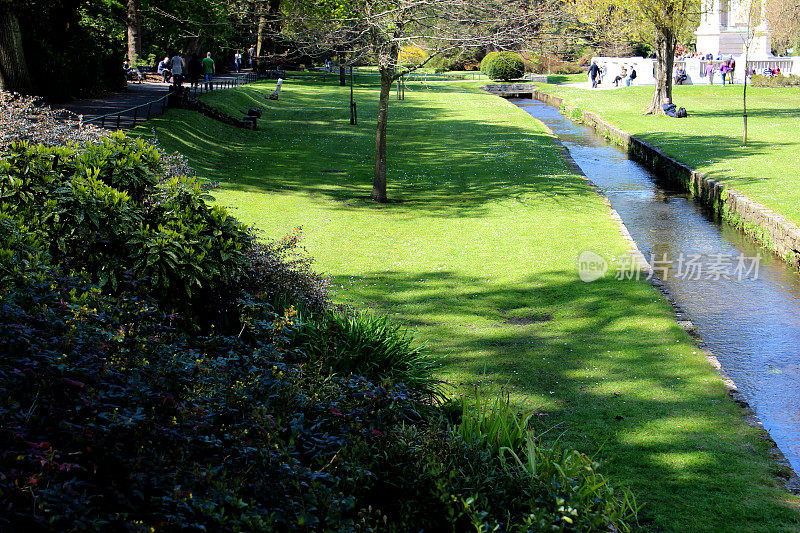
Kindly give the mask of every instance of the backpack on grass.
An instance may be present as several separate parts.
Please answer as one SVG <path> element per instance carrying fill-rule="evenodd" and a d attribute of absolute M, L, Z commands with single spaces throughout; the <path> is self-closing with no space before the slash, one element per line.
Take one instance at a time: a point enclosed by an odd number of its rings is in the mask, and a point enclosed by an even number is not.
<path fill-rule="evenodd" d="M 676 118 L 686 118 L 688 115 L 685 108 L 683 107 L 679 107 L 676 113 Z"/>

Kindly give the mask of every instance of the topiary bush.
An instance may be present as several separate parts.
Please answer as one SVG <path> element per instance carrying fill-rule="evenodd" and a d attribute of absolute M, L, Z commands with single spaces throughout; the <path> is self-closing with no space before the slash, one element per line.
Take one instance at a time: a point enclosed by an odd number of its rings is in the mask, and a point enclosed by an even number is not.
<path fill-rule="evenodd" d="M 514 52 L 504 51 L 502 52 L 491 52 L 485 56 L 481 62 L 481 71 L 485 73 L 488 77 L 505 81 L 521 78 L 525 72 L 525 65 L 521 56 Z"/>

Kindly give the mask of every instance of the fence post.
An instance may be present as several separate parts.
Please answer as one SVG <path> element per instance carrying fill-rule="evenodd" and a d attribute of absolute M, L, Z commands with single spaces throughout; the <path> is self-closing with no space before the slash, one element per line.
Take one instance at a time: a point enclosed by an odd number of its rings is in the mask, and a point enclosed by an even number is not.
<path fill-rule="evenodd" d="M 121 121 L 121 113 L 118 113 L 117 116 L 117 124 L 116 128 L 119 129 L 120 129 Z"/>
<path fill-rule="evenodd" d="M 138 111 L 139 107 L 135 107 L 137 108 L 134 108 L 133 121 L 133 127 L 135 127 L 137 120 L 138 115 Z"/>
<path fill-rule="evenodd" d="M 105 117 L 104 115 L 101 119 L 101 128 L 104 128 L 105 126 Z"/>
<path fill-rule="evenodd" d="M 147 116 L 146 120 L 149 120 L 150 118 L 151 111 L 152 105 L 152 101 L 148 103 Z"/>

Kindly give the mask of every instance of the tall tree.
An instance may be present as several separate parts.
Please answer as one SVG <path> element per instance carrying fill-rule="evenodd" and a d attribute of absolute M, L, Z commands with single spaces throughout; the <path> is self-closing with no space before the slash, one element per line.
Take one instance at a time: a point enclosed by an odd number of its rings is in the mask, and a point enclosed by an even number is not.
<path fill-rule="evenodd" d="M 779 52 L 783 52 L 789 49 L 794 49 L 794 55 L 797 55 L 797 48 L 800 47 L 800 0 L 766 0 L 765 4 L 767 25 L 769 29 L 773 49 Z"/>
<path fill-rule="evenodd" d="M 700 0 L 570 0 L 572 9 L 579 19 L 589 24 L 590 30 L 600 14 L 611 14 L 615 20 L 623 22 L 616 25 L 621 39 L 639 38 L 652 45 L 656 55 L 655 72 L 655 90 L 650 103 L 644 112 L 650 114 L 663 114 L 663 104 L 667 98 L 672 98 L 672 73 L 675 51 L 679 38 L 686 37 L 696 26 L 700 10 Z"/>
<path fill-rule="evenodd" d="M 523 0 L 485 0 L 479 3 L 468 0 L 330 0 L 326 2 L 313 2 L 309 0 L 293 0 L 284 14 L 284 27 L 287 38 L 301 44 L 300 53 L 320 56 L 345 51 L 352 63 L 363 59 L 377 64 L 380 78 L 380 89 L 376 131 L 372 199 L 378 202 L 387 202 L 387 128 L 391 87 L 396 80 L 447 53 L 474 47 L 524 48 L 547 17 L 550 4 L 530 2 Z M 428 52 L 419 61 L 400 64 L 400 49 L 407 46 L 416 46 Z"/>
<path fill-rule="evenodd" d="M 142 50 L 141 27 L 137 0 L 127 0 L 127 45 L 128 43 L 127 54 L 128 59 L 132 65 L 140 58 Z"/>
<path fill-rule="evenodd" d="M 0 90 L 27 92 L 31 87 L 31 80 L 23 48 L 22 33 L 19 22 L 12 5 L 3 2 L 0 6 Z"/>

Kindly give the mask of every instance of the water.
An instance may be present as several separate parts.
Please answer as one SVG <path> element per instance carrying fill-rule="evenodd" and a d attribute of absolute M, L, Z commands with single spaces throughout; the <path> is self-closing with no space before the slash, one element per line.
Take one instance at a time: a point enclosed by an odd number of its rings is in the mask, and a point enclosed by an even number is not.
<path fill-rule="evenodd" d="M 535 100 L 513 99 L 514 103 L 549 126 L 559 137 L 583 171 L 605 194 L 619 214 L 642 253 L 650 262 L 668 260 L 653 266 L 671 267 L 663 281 L 678 304 L 689 316 L 700 334 L 744 395 L 796 471 L 800 473 L 800 276 L 787 264 L 751 242 L 736 229 L 712 219 L 703 207 L 694 202 L 684 192 L 667 188 L 642 166 L 628 159 L 626 153 L 595 135 L 592 129 L 574 123 L 564 117 L 554 108 Z M 746 269 L 755 267 L 754 258 L 761 254 L 758 271 Z"/>

